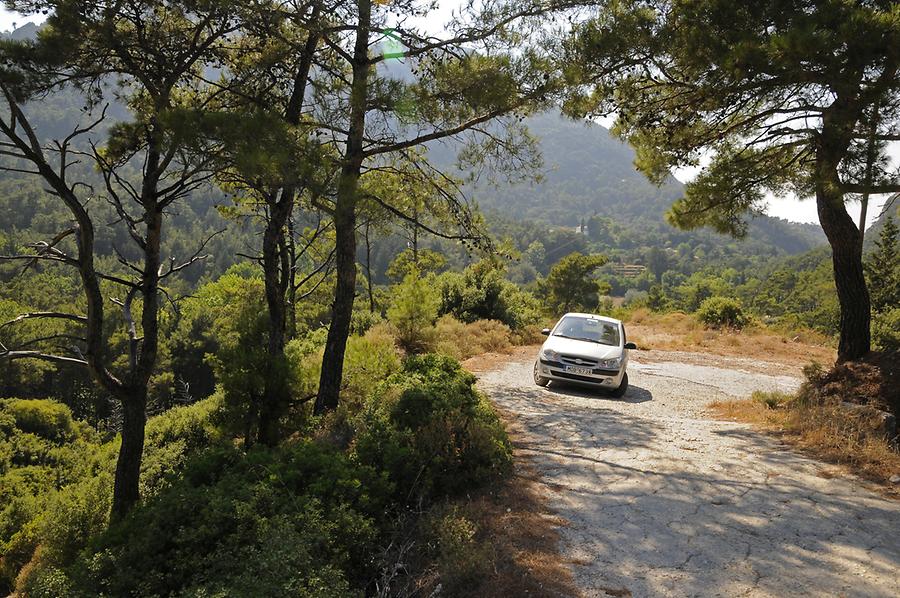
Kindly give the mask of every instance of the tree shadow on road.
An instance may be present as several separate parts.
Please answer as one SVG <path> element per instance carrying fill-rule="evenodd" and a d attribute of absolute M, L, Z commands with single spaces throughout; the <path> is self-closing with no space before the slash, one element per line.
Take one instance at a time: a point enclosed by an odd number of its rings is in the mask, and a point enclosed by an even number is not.
<path fill-rule="evenodd" d="M 900 526 L 900 506 L 859 489 L 852 481 L 820 478 L 815 464 L 763 436 L 740 427 L 713 430 L 712 435 L 697 431 L 679 417 L 673 426 L 612 399 L 604 400 L 589 390 L 565 386 L 548 389 L 527 385 L 519 387 L 499 386 L 488 389 L 492 398 L 517 419 L 516 447 L 540 469 L 555 511 L 570 524 L 563 530 L 568 558 L 576 564 L 575 577 L 587 595 L 602 595 L 602 588 L 627 587 L 634 596 L 726 596 L 744 594 L 767 596 L 812 595 L 899 596 L 896 572 L 900 564 L 900 544 L 895 533 Z M 644 390 L 634 386 L 637 399 Z"/>

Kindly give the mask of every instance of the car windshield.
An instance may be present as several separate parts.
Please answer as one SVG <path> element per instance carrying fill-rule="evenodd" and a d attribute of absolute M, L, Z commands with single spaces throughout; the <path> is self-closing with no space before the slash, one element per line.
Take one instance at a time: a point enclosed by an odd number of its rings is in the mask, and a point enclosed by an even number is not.
<path fill-rule="evenodd" d="M 571 316 L 565 316 L 557 326 L 554 332 L 554 336 L 598 343 L 613 346 L 618 346 L 620 342 L 620 333 L 618 324 L 590 318 Z"/>

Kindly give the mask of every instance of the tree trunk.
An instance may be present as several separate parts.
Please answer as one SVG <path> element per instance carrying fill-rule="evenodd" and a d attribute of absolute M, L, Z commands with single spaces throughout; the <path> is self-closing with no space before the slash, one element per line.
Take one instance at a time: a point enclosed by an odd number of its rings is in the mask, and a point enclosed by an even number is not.
<path fill-rule="evenodd" d="M 346 190 L 339 193 L 334 219 L 336 238 L 336 281 L 331 321 L 327 337 L 323 359 L 318 393 L 315 405 L 315 414 L 320 415 L 337 407 L 339 399 L 346 343 L 349 336 L 356 285 L 356 270 L 355 206 L 356 178 L 351 174 L 344 174 L 342 178 L 350 179 L 340 185 Z"/>
<path fill-rule="evenodd" d="M 822 227 L 831 246 L 834 276 L 840 307 L 840 336 L 838 350 L 838 363 L 857 359 L 870 352 L 870 299 L 864 275 L 860 231 L 847 211 L 838 173 L 840 149 L 848 143 L 831 142 L 827 135 L 823 135 L 823 141 L 816 158 L 816 196 L 818 216 Z"/>
<path fill-rule="evenodd" d="M 139 499 L 139 485 L 146 418 L 147 391 L 145 386 L 133 389 L 128 394 L 119 397 L 123 408 L 123 421 L 120 448 L 116 465 L 112 509 L 112 518 L 118 519 L 126 515 Z"/>
<path fill-rule="evenodd" d="M 287 326 L 286 333 L 287 341 L 295 338 L 297 333 L 296 314 L 296 296 L 297 292 L 296 283 L 296 274 L 298 261 L 296 247 L 293 215 L 288 220 L 287 235 L 290 266 L 288 286 L 287 315 Z"/>
<path fill-rule="evenodd" d="M 371 266 L 371 245 L 369 233 L 370 233 L 370 225 L 368 222 L 365 227 L 364 237 L 366 249 L 366 263 L 367 285 L 370 312 L 374 314 L 376 312 L 376 308 L 373 291 L 372 273 Z"/>
<path fill-rule="evenodd" d="M 320 415 L 336 408 L 339 402 L 344 356 L 349 333 L 356 287 L 356 209 L 359 178 L 364 157 L 365 116 L 367 107 L 369 64 L 368 52 L 371 15 L 371 0 L 358 0 L 359 20 L 354 48 L 352 71 L 350 106 L 350 124 L 346 142 L 345 154 L 339 182 L 333 220 L 336 234 L 336 282 L 332 316 L 324 352 L 319 387 L 314 410 L 315 414 Z"/>
<path fill-rule="evenodd" d="M 269 201 L 269 217 L 263 236 L 263 262 L 265 293 L 269 323 L 265 382 L 262 399 L 259 408 L 258 441 L 268 446 L 275 446 L 279 440 L 278 421 L 290 402 L 289 391 L 284 379 L 285 373 L 283 368 L 287 312 L 287 286 L 290 279 L 283 253 L 285 230 L 290 213 L 293 207 L 294 191 L 290 188 L 284 188 L 276 201 Z"/>
<path fill-rule="evenodd" d="M 413 264 L 418 272 L 418 224 L 418 201 L 417 199 L 414 205 L 413 215 L 414 221 L 413 225 L 412 238 Z"/>

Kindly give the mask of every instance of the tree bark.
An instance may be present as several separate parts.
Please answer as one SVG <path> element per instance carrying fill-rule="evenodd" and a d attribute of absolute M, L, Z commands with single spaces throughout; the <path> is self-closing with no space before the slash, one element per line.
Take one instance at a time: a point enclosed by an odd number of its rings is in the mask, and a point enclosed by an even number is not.
<path fill-rule="evenodd" d="M 296 296 L 297 292 L 296 283 L 296 276 L 298 260 L 296 246 L 293 215 L 288 219 L 287 234 L 288 247 L 290 266 L 288 288 L 287 311 L 287 326 L 286 333 L 287 341 L 295 338 L 297 333 L 296 314 Z"/>
<path fill-rule="evenodd" d="M 287 288 L 290 278 L 283 253 L 285 230 L 294 202 L 294 189 L 285 187 L 276 201 L 269 201 L 269 217 L 263 236 L 263 263 L 265 292 L 269 322 L 265 384 L 259 410 L 258 441 L 268 446 L 276 445 L 280 437 L 278 423 L 290 400 L 288 387 L 285 383 L 283 369 L 287 313 Z"/>
<path fill-rule="evenodd" d="M 862 251 L 859 230 L 844 207 L 842 195 L 831 193 L 823 189 L 817 189 L 817 206 L 820 222 L 831 246 L 834 276 L 840 307 L 840 336 L 838 350 L 838 362 L 857 359 L 868 353 L 871 347 L 870 326 L 870 299 L 865 280 L 862 259 Z"/>
<path fill-rule="evenodd" d="M 123 407 L 123 419 L 120 448 L 116 465 L 112 509 L 112 517 L 115 519 L 123 517 L 140 499 L 139 485 L 146 418 L 147 389 L 145 384 L 143 387 L 137 387 L 127 394 L 119 393 L 119 399 Z"/>
<path fill-rule="evenodd" d="M 376 308 L 373 291 L 372 273 L 371 266 L 371 253 L 370 230 L 370 223 L 367 223 L 364 230 L 364 236 L 366 251 L 366 264 L 367 286 L 370 312 L 374 314 L 376 312 Z"/>
<path fill-rule="evenodd" d="M 314 409 L 314 414 L 321 415 L 336 408 L 339 403 L 345 350 L 349 333 L 356 287 L 356 209 L 359 179 L 364 155 L 364 137 L 368 90 L 369 64 L 368 52 L 371 16 L 371 0 L 358 0 L 359 21 L 357 27 L 353 58 L 350 105 L 350 123 L 338 187 L 333 221 L 336 235 L 336 282 L 332 315 L 323 358 L 319 387 Z"/>
<path fill-rule="evenodd" d="M 851 131 L 854 120 L 840 118 L 842 106 L 837 101 L 833 111 L 825 114 L 823 118 L 823 128 L 816 154 L 816 179 L 815 190 L 819 220 L 831 247 L 834 276 L 840 307 L 840 333 L 837 362 L 842 362 L 857 359 L 867 354 L 871 348 L 870 325 L 870 299 L 865 280 L 862 259 L 862 247 L 860 231 L 847 211 L 842 190 L 838 167 L 850 144 L 847 131 Z"/>

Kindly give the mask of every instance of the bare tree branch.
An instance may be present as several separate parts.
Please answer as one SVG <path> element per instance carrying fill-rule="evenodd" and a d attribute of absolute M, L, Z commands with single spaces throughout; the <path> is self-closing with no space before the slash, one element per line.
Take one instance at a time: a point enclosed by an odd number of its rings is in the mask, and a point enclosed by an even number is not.
<path fill-rule="evenodd" d="M 0 329 L 26 320 L 37 319 L 59 319 L 77 322 L 83 324 L 87 324 L 87 318 L 84 316 L 59 312 L 31 312 L 20 315 L 0 325 Z"/>

